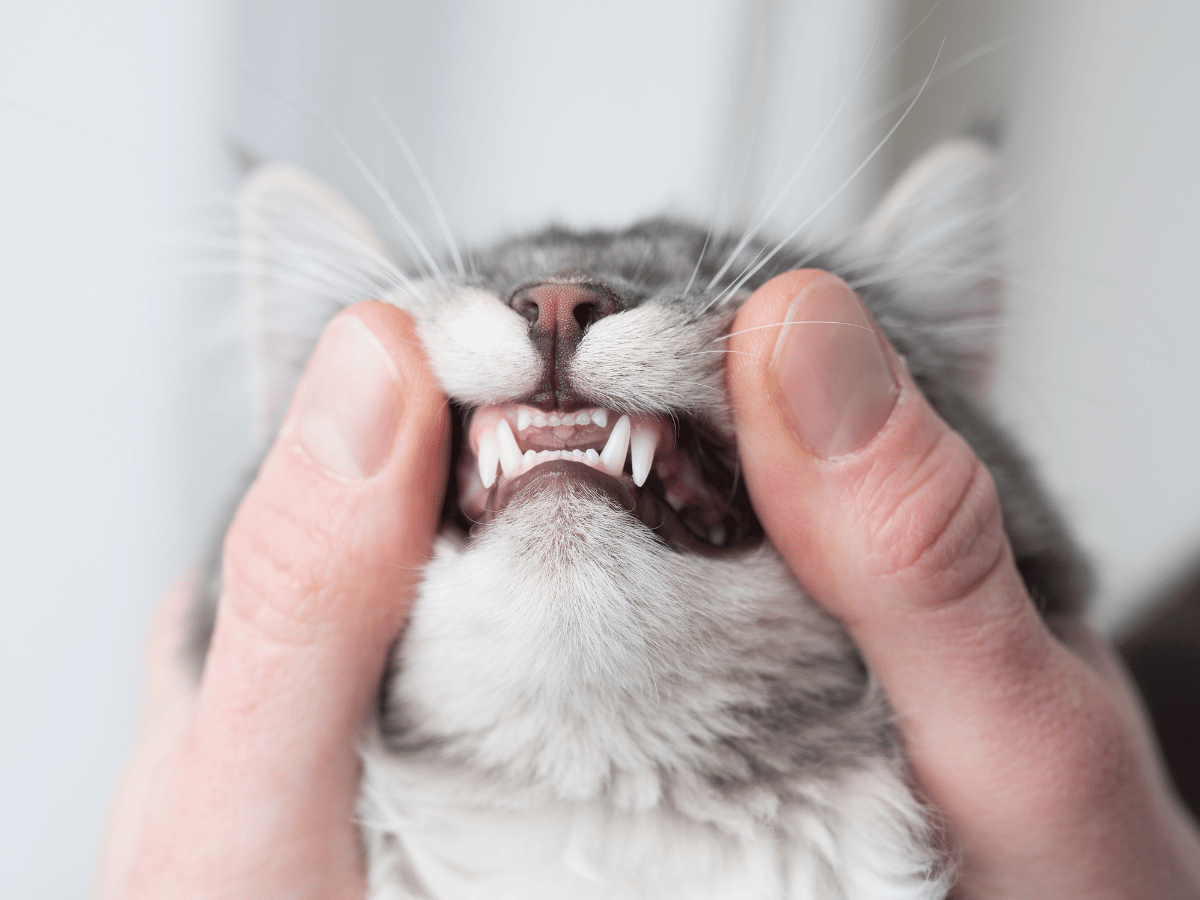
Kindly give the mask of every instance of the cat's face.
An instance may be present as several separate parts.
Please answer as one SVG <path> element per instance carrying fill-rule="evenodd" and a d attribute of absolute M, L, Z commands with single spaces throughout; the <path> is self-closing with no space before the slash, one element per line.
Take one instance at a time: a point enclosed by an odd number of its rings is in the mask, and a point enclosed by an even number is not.
<path fill-rule="evenodd" d="M 914 167 L 856 236 L 822 255 L 750 235 L 721 236 L 664 218 L 617 231 L 580 233 L 554 228 L 497 244 L 417 278 L 403 272 L 372 228 L 334 192 L 294 166 L 273 165 L 251 177 L 243 192 L 243 232 L 259 435 L 268 441 L 323 324 L 346 303 L 376 296 L 412 314 L 428 360 L 454 410 L 454 449 L 441 535 L 398 650 L 383 728 L 395 747 L 429 748 L 491 773 L 487 784 L 550 784 L 558 797 L 624 795 L 633 806 L 653 801 L 690 746 L 692 770 L 735 784 L 746 758 L 789 759 L 798 751 L 827 762 L 876 752 L 885 725 L 853 718 L 865 675 L 841 629 L 808 600 L 764 537 L 742 484 L 724 376 L 728 330 L 748 293 L 774 274 L 803 266 L 831 267 L 855 286 L 939 412 L 970 441 L 996 478 L 1015 555 L 1034 596 L 1061 607 L 1077 592 L 1078 569 L 1070 542 L 1020 457 L 966 396 L 977 387 L 991 329 L 971 326 L 995 311 L 991 280 L 995 220 L 986 189 L 991 157 L 975 143 L 944 145 Z M 742 717 L 777 708 L 819 710 L 821 714 L 752 726 Z M 805 730 L 842 717 L 842 726 Z"/>
<path fill-rule="evenodd" d="M 474 258 L 475 273 L 457 285 L 426 281 L 393 296 L 415 314 L 430 363 L 459 414 L 455 471 L 446 519 L 474 536 L 503 518 L 504 509 L 529 492 L 568 490 L 593 494 L 620 509 L 676 552 L 712 554 L 756 543 L 762 536 L 740 479 L 724 382 L 725 337 L 743 292 L 711 282 L 727 242 L 707 242 L 705 233 L 678 223 L 659 220 L 616 233 L 575 234 L 558 229 L 504 244 Z"/>
<path fill-rule="evenodd" d="M 990 198 L 991 155 L 978 144 L 959 142 L 940 146 L 914 166 L 857 234 L 821 255 L 751 234 L 723 236 L 671 220 L 654 220 L 622 230 L 581 233 L 555 227 L 477 251 L 439 269 L 429 255 L 424 278 L 403 273 L 371 226 L 336 193 L 296 167 L 276 164 L 254 174 L 242 191 L 243 239 L 259 437 L 269 439 L 322 325 L 345 303 L 374 296 L 394 302 L 415 317 L 428 360 L 456 411 L 454 456 L 443 523 L 464 548 L 513 519 L 508 510 L 532 494 L 566 490 L 612 506 L 675 553 L 721 556 L 761 541 L 761 532 L 742 486 L 723 375 L 728 331 L 739 306 L 751 290 L 775 274 L 804 265 L 833 268 L 855 285 L 936 406 L 987 453 L 991 432 L 976 438 L 972 415 L 958 417 L 956 398 L 978 388 L 993 332 L 986 320 L 996 311 L 991 279 L 997 230 Z M 1008 496 L 1008 508 L 1021 507 L 1020 496 Z"/>

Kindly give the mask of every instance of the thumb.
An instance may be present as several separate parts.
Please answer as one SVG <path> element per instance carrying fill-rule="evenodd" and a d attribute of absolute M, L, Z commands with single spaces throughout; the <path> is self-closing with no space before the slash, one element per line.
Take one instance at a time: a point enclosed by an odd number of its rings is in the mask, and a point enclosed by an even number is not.
<path fill-rule="evenodd" d="M 916 778 L 952 824 L 974 823 L 954 834 L 963 844 L 1021 842 L 1020 825 L 1043 804 L 1046 823 L 1082 810 L 1059 803 L 1066 785 L 1082 793 L 1079 771 L 1102 771 L 1076 736 L 1085 725 L 1094 733 L 1120 728 L 1110 702 L 1086 667 L 1052 638 L 1033 607 L 1012 558 L 992 477 L 965 441 L 934 413 L 858 298 L 836 276 L 809 270 L 781 275 L 758 290 L 740 311 L 731 339 L 729 382 L 746 481 L 754 506 L 771 540 L 813 597 L 844 623 L 893 705 Z"/>
<path fill-rule="evenodd" d="M 273 884 L 286 894 L 297 872 L 305 879 L 303 892 L 332 897 L 361 878 L 362 864 L 354 824 L 358 739 L 381 677 L 388 649 L 406 619 L 421 568 L 429 556 L 445 482 L 448 409 L 424 362 L 411 320 L 393 306 L 370 301 L 349 308 L 328 324 L 308 365 L 278 437 L 231 524 L 224 547 L 222 593 L 214 632 L 179 770 L 188 773 L 173 789 L 164 830 L 192 829 L 200 837 L 185 860 L 174 860 L 174 875 L 182 885 L 219 877 L 223 884 Z M 231 811 L 235 811 L 237 854 L 203 836 L 229 832 Z M 183 846 L 176 833 L 162 840 L 166 848 Z"/>

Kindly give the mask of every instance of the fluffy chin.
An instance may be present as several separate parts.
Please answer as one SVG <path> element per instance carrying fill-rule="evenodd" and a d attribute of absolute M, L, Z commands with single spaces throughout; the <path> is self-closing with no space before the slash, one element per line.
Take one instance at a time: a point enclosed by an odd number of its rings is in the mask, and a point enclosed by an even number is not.
<path fill-rule="evenodd" d="M 671 598 L 686 595 L 685 584 L 696 576 L 691 560 L 668 547 L 621 503 L 619 497 L 590 483 L 566 478 L 544 478 L 515 497 L 496 519 L 480 529 L 468 545 L 457 548 L 452 559 L 434 560 L 426 584 L 439 597 L 453 596 L 457 613 L 469 621 L 477 616 L 493 639 L 564 669 L 578 666 L 580 658 L 611 657 L 619 645 L 631 639 L 642 645 L 636 635 L 652 624 L 645 619 L 651 608 L 660 616 L 679 603 Z M 438 613 L 424 599 L 421 605 L 432 618 Z"/>

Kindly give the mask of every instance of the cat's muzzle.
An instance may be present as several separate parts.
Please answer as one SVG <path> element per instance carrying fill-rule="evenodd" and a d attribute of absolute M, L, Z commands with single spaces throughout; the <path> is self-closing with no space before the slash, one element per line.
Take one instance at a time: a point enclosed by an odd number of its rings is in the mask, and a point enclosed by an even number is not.
<path fill-rule="evenodd" d="M 488 525 L 517 496 L 530 491 L 583 486 L 619 505 L 667 544 L 681 551 L 711 552 L 745 544 L 762 536 L 736 471 L 736 457 L 686 421 L 675 422 L 670 417 L 637 415 L 601 408 L 583 408 L 572 411 L 548 410 L 520 403 L 481 407 L 467 414 L 457 471 L 458 506 L 473 528 Z"/>

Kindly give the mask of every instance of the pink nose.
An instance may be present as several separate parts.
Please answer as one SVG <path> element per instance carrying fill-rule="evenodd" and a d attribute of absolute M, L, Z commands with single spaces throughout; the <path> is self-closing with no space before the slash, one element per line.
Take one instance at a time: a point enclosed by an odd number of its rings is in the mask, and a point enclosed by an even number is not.
<path fill-rule="evenodd" d="M 598 320 L 617 312 L 622 308 L 616 296 L 603 285 L 547 282 L 526 287 L 516 292 L 510 302 L 512 307 L 530 323 L 530 339 L 542 358 L 543 366 L 541 381 L 527 402 L 550 409 L 555 408 L 572 409 L 583 401 L 574 391 L 568 375 L 569 364 L 586 330 Z"/>
<path fill-rule="evenodd" d="M 545 359 L 550 360 L 561 359 L 573 353 L 587 328 L 600 319 L 618 311 L 617 301 L 608 290 L 598 285 L 581 284 L 542 283 L 522 289 L 513 296 L 510 306 L 530 322 L 532 339 Z"/>

